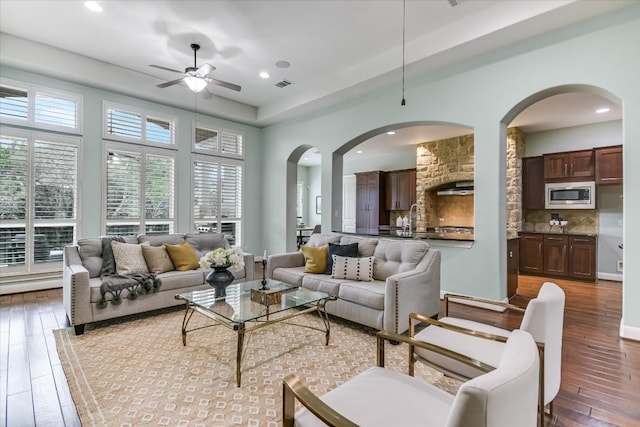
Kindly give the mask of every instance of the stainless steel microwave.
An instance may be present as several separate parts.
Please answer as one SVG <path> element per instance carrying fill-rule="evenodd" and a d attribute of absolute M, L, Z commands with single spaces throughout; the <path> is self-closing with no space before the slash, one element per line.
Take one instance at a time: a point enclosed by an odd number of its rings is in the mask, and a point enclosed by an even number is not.
<path fill-rule="evenodd" d="M 596 209 L 595 181 L 587 182 L 550 183 L 545 185 L 545 209 Z"/>

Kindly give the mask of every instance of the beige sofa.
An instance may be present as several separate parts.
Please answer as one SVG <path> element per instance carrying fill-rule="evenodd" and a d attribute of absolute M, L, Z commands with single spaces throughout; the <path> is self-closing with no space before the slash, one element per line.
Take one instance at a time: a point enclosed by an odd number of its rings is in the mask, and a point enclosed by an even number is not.
<path fill-rule="evenodd" d="M 114 303 L 112 295 L 106 293 L 107 304 L 101 303 L 103 297 L 100 291 L 102 280 L 100 276 L 103 262 L 101 238 L 84 238 L 78 240 L 77 244 L 65 246 L 63 256 L 63 300 L 66 314 L 77 335 L 82 334 L 87 323 L 168 307 L 184 303 L 174 298 L 175 294 L 201 289 L 209 288 L 204 279 L 209 270 L 198 269 L 185 271 L 167 271 L 157 275 L 161 283 L 156 292 L 143 294 L 134 299 L 129 299 L 127 290 L 123 291 L 120 303 Z M 228 248 L 229 244 L 222 233 L 200 233 L 193 234 L 144 235 L 124 238 L 127 243 L 147 243 L 153 246 L 161 246 L 165 244 L 176 244 L 189 243 L 200 257 L 209 251 L 220 247 Z M 236 283 L 253 280 L 254 276 L 254 256 L 246 253 L 244 259 L 245 265 L 244 269 L 234 273 Z"/>
<path fill-rule="evenodd" d="M 267 265 L 267 277 L 293 285 L 321 291 L 337 296 L 337 300 L 326 304 L 327 313 L 380 330 L 402 333 L 408 329 L 409 314 L 415 312 L 431 317 L 437 317 L 441 310 L 440 291 L 440 252 L 430 248 L 426 242 L 421 240 L 364 237 L 351 235 L 332 234 L 328 235 L 315 234 L 310 237 L 308 246 L 318 247 L 330 243 L 343 245 L 358 243 L 358 257 L 374 256 L 373 281 L 358 281 L 343 279 L 335 279 L 326 274 L 305 273 L 305 258 L 301 251 L 268 256 Z"/>

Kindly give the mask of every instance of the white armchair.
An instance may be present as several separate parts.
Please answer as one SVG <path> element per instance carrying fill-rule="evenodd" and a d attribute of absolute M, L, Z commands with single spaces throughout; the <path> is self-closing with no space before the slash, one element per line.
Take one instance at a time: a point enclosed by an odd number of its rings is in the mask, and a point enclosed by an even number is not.
<path fill-rule="evenodd" d="M 404 336 L 382 331 L 378 335 L 378 366 L 363 372 L 319 398 L 309 391 L 295 375 L 286 376 L 283 383 L 283 427 L 337 426 L 341 427 L 362 426 L 404 426 L 489 427 L 536 426 L 537 410 L 539 365 L 537 346 L 529 333 L 522 331 L 514 331 L 507 340 L 502 359 L 495 370 L 462 384 L 455 396 L 451 395 L 424 381 L 402 373 L 384 368 L 384 339 L 405 342 L 417 347 L 438 351 L 438 347 Z M 471 363 L 470 359 L 444 351 L 459 361 Z M 295 413 L 296 398 L 304 407 Z"/>
<path fill-rule="evenodd" d="M 436 321 L 428 317 L 415 314 L 411 315 L 409 335 L 418 340 L 458 352 L 476 361 L 476 366 L 463 364 L 426 349 L 416 347 L 410 360 L 409 374 L 413 370 L 415 361 L 421 361 L 455 378 L 466 380 L 476 377 L 498 366 L 505 350 L 505 342 L 513 332 L 482 323 L 448 316 L 448 303 L 453 300 L 469 300 L 485 304 L 496 305 L 524 313 L 519 329 L 531 333 L 539 347 L 541 364 L 540 375 L 540 386 L 541 394 L 539 398 L 540 415 L 540 425 L 544 424 L 544 407 L 548 404 L 551 417 L 553 417 L 553 409 L 552 402 L 559 390 L 561 377 L 561 356 L 565 295 L 563 290 L 554 283 L 547 282 L 542 285 L 536 298 L 532 299 L 525 309 L 509 304 L 466 296 L 449 294 L 445 296 L 444 317 Z M 430 325 L 418 333 L 414 333 L 417 322 L 424 322 Z"/>

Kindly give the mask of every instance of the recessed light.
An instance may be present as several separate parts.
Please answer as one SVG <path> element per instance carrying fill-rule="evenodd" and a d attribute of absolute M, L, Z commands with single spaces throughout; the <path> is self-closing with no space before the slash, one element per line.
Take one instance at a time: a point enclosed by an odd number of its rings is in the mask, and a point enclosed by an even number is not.
<path fill-rule="evenodd" d="M 362 150 L 358 150 L 357 149 L 356 154 L 361 154 L 364 152 Z"/>
<path fill-rule="evenodd" d="M 303 157 L 303 160 L 309 160 L 309 158 L 307 157 Z"/>
<path fill-rule="evenodd" d="M 270 74 L 268 72 L 264 71 L 263 71 L 261 72 L 260 72 L 259 76 L 264 79 L 266 79 L 270 77 Z"/>
<path fill-rule="evenodd" d="M 610 108 L 606 107 L 604 107 L 596 110 L 597 115 L 598 114 L 601 114 L 606 113 L 610 111 Z"/>
<path fill-rule="evenodd" d="M 395 135 L 395 131 L 389 131 L 388 130 L 387 135 Z"/>
<path fill-rule="evenodd" d="M 97 2 L 95 1 L 85 1 L 84 3 L 85 7 L 94 12 L 102 12 L 103 10 L 102 6 Z"/>

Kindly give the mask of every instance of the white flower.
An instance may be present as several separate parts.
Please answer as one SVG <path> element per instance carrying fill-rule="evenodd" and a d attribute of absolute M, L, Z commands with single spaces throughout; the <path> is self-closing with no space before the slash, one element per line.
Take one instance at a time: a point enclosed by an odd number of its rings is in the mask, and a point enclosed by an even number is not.
<path fill-rule="evenodd" d="M 234 271 L 238 271 L 244 268 L 244 252 L 239 248 L 230 248 L 228 249 L 218 248 L 205 254 L 200 260 L 200 265 L 202 268 L 225 267 Z"/>

